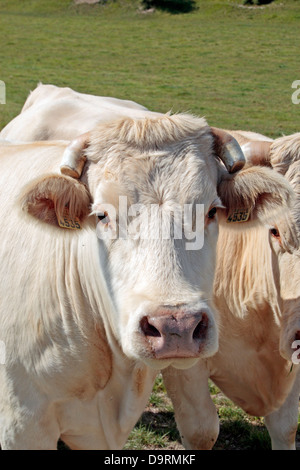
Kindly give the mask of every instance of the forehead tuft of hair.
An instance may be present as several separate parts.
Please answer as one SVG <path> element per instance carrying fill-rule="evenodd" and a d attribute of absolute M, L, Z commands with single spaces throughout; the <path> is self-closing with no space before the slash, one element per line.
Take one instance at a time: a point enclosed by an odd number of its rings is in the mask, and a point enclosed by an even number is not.
<path fill-rule="evenodd" d="M 191 137 L 199 137 L 203 134 L 208 132 L 209 128 L 205 119 L 182 113 L 172 115 L 166 114 L 159 116 L 138 119 L 128 118 L 127 117 L 98 125 L 91 133 L 90 143 L 86 153 L 89 159 L 93 161 L 97 161 L 97 153 L 101 150 L 110 149 L 117 145 L 123 145 L 135 148 L 143 152 L 162 149 L 166 145 L 181 141 Z"/>

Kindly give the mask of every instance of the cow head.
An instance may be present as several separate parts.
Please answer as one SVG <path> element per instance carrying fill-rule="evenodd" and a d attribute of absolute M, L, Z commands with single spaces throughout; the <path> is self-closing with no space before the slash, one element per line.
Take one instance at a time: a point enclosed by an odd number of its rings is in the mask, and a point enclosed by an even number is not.
<path fill-rule="evenodd" d="M 300 228 L 300 132 L 292 135 L 279 138 L 272 142 L 249 142 L 243 147 L 247 160 L 251 163 L 268 166 L 284 176 L 294 190 L 294 196 L 291 207 L 285 211 L 270 230 L 271 245 L 278 258 L 280 285 L 280 294 L 282 305 L 282 322 L 280 338 L 280 352 L 288 361 L 300 362 L 300 355 L 297 355 L 297 350 L 300 346 L 300 254 L 299 250 Z"/>
<path fill-rule="evenodd" d="M 243 155 L 236 141 L 223 132 L 209 127 L 204 120 L 187 115 L 165 116 L 135 120 L 127 118 L 100 125 L 87 135 L 72 142 L 65 152 L 61 168 L 63 175 L 45 177 L 42 182 L 36 182 L 23 198 L 23 206 L 29 213 L 46 222 L 56 224 L 66 205 L 72 220 L 83 219 L 89 209 L 94 223 L 94 236 L 98 245 L 98 263 L 106 283 L 106 288 L 114 307 L 107 320 L 125 354 L 132 359 L 141 360 L 158 370 L 169 365 L 184 368 L 193 365 L 197 360 L 214 354 L 218 347 L 218 333 L 216 312 L 211 302 L 219 218 L 228 217 L 234 209 L 248 210 L 246 227 L 289 202 L 291 191 L 284 179 L 269 169 L 259 168 L 239 171 L 244 163 Z M 52 181 L 52 191 L 44 189 L 54 177 L 64 187 L 58 198 Z M 87 202 L 87 193 L 91 199 L 91 208 Z M 79 205 L 76 201 L 78 196 L 81 201 Z M 84 204 L 80 190 L 84 193 Z M 108 312 L 100 312 L 104 317 Z"/>

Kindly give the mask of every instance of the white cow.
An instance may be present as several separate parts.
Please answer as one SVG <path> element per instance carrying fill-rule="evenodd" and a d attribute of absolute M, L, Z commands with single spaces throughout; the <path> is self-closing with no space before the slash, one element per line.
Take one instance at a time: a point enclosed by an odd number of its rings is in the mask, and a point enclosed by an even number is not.
<path fill-rule="evenodd" d="M 216 411 L 205 384 L 209 378 L 235 403 L 251 415 L 264 416 L 266 425 L 271 437 L 273 449 L 295 449 L 295 437 L 297 429 L 300 386 L 299 355 L 296 349 L 300 347 L 300 267 L 299 248 L 300 218 L 299 214 L 300 200 L 299 186 L 300 178 L 300 133 L 273 141 L 263 136 L 230 131 L 241 144 L 249 162 L 272 167 L 274 172 L 282 173 L 294 189 L 295 195 L 291 212 L 287 210 L 283 217 L 277 220 L 277 225 L 269 228 L 261 227 L 244 231 L 233 231 L 221 224 L 217 250 L 217 263 L 214 284 L 214 303 L 220 315 L 220 331 L 219 350 L 215 356 L 199 363 L 187 371 L 168 370 L 163 373 L 168 392 L 173 400 L 176 419 L 186 448 L 211 449 L 218 435 L 219 424 Z"/>
<path fill-rule="evenodd" d="M 116 449 L 122 447 L 147 402 L 157 371 L 170 366 L 182 369 L 214 354 L 218 347 L 218 322 L 211 300 L 218 226 L 218 213 L 233 212 L 238 207 L 246 211 L 249 217 L 245 228 L 274 215 L 290 202 L 292 191 L 283 178 L 267 168 L 252 168 L 229 174 L 223 164 L 232 172 L 243 165 L 243 156 L 237 143 L 226 134 L 207 126 L 205 120 L 187 115 L 149 115 L 145 117 L 123 118 L 96 126 L 85 141 L 85 158 L 66 158 L 67 143 L 50 142 L 1 146 L 1 215 L 3 222 L 1 230 L 0 302 L 0 338 L 6 346 L 6 363 L 0 367 L 1 396 L 0 401 L 0 441 L 3 449 L 55 449 L 59 437 L 73 449 Z M 203 227 L 193 216 L 181 238 L 174 237 L 175 226 L 182 229 L 182 221 L 171 217 L 186 205 L 202 203 L 204 212 Z M 187 250 L 193 233 L 203 237 L 203 249 Z M 170 237 L 165 239 L 151 235 L 158 225 L 170 228 Z M 58 172 L 62 160 L 62 171 L 74 171 L 79 180 Z M 147 237 L 143 237 L 138 228 L 147 220 Z M 131 229 L 124 235 L 120 228 L 125 219 Z M 120 211 L 120 196 L 126 197 L 126 207 Z M 18 140 L 26 140 L 26 136 L 19 134 Z"/>
<path fill-rule="evenodd" d="M 150 116 L 161 115 L 160 113 L 154 113 L 149 111 L 144 107 L 132 101 L 124 100 L 108 97 L 102 97 L 80 93 L 68 88 L 62 88 L 52 85 L 48 85 L 39 84 L 30 94 L 25 103 L 20 114 L 13 119 L 0 133 L 0 139 L 15 141 L 71 140 L 76 137 L 94 128 L 97 123 L 110 121 L 122 117 L 142 118 L 148 115 Z"/>

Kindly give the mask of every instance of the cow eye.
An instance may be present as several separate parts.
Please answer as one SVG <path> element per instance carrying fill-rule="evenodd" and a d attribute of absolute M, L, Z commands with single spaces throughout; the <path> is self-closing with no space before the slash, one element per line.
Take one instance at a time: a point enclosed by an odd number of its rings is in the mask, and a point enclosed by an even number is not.
<path fill-rule="evenodd" d="M 98 213 L 97 215 L 98 219 L 102 224 L 107 225 L 105 224 L 109 223 L 109 217 L 107 212 L 106 211 L 102 213 Z"/>
<path fill-rule="evenodd" d="M 273 237 L 277 239 L 281 238 L 280 237 L 280 234 L 277 228 L 275 227 L 274 227 L 270 229 L 270 232 Z"/>
<path fill-rule="evenodd" d="M 207 217 L 210 219 L 214 219 L 217 211 L 217 209 L 218 208 L 214 207 L 208 212 Z"/>

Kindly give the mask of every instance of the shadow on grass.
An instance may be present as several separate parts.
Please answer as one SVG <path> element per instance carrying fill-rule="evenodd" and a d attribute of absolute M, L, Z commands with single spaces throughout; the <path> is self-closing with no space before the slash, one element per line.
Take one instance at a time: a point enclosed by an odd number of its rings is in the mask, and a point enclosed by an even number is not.
<path fill-rule="evenodd" d="M 244 3 L 244 5 L 255 5 L 259 6 L 262 5 L 266 5 L 271 3 L 275 0 L 245 0 Z"/>
<path fill-rule="evenodd" d="M 197 9 L 196 2 L 195 0 L 144 0 L 143 5 L 146 9 L 155 8 L 166 11 L 172 14 L 188 13 L 193 11 Z"/>
<path fill-rule="evenodd" d="M 138 423 L 138 424 L 148 426 L 146 427 L 151 427 L 152 431 L 155 431 L 159 436 L 163 436 L 167 435 L 170 440 L 180 442 L 180 436 L 178 431 L 176 425 L 174 418 L 174 413 L 166 411 L 155 412 L 149 411 L 145 411 L 142 415 Z"/>
<path fill-rule="evenodd" d="M 214 450 L 249 450 L 253 451 L 258 450 L 271 450 L 271 444 L 268 432 L 264 425 L 258 422 L 251 423 L 245 419 L 230 419 L 226 421 L 221 420 L 220 427 L 220 433 L 213 449 Z"/>
<path fill-rule="evenodd" d="M 267 430 L 263 424 L 255 421 L 251 422 L 241 417 L 233 419 L 220 419 L 220 432 L 217 440 L 212 450 L 271 450 L 271 445 L 269 436 Z M 173 412 L 159 412 L 145 411 L 141 417 L 137 425 L 141 428 L 148 429 L 159 438 L 163 437 L 167 438 L 165 442 L 165 449 L 172 448 L 175 442 L 181 444 L 180 436 L 175 423 Z"/>

